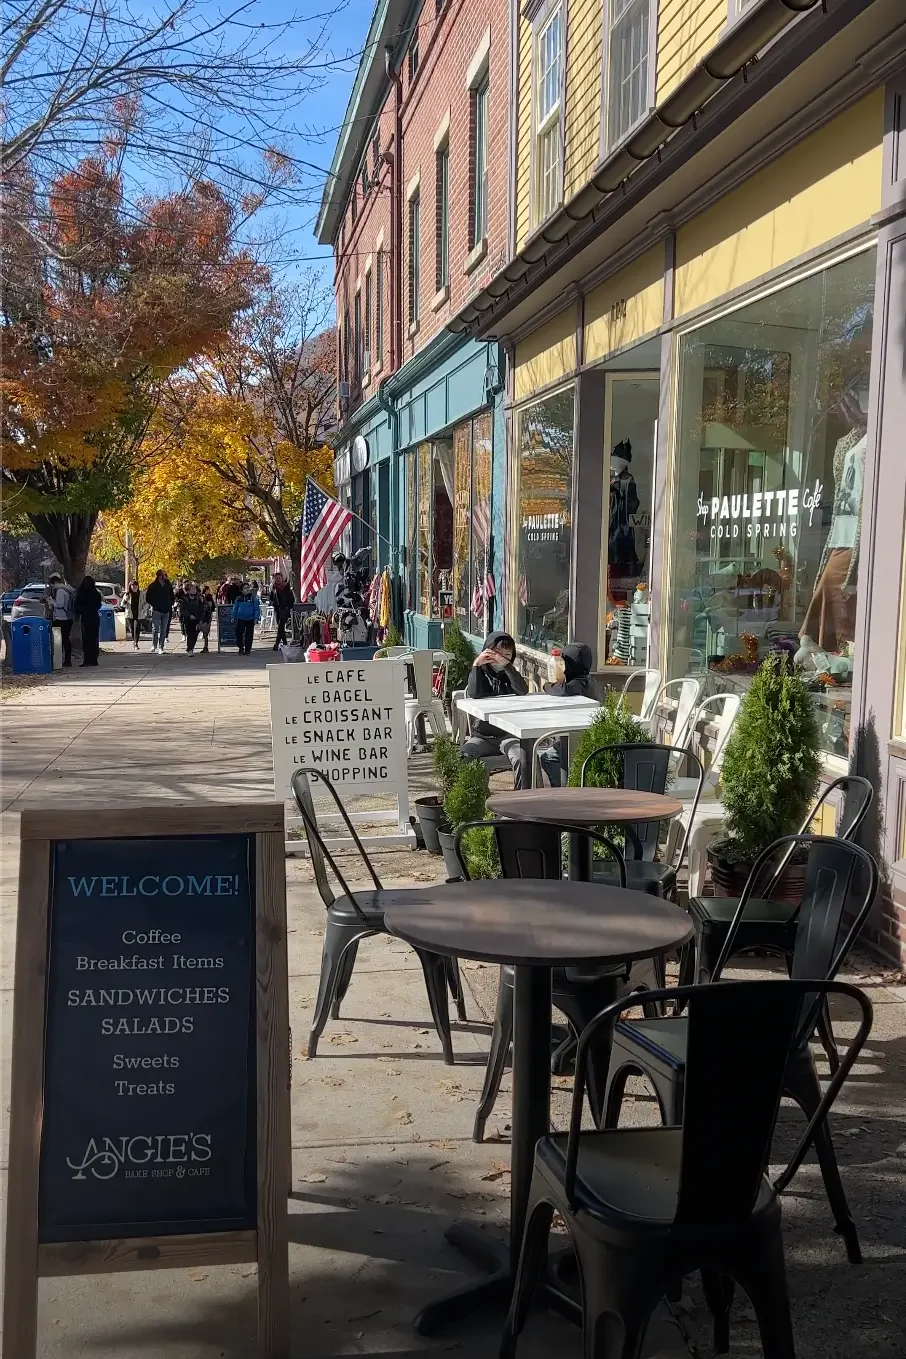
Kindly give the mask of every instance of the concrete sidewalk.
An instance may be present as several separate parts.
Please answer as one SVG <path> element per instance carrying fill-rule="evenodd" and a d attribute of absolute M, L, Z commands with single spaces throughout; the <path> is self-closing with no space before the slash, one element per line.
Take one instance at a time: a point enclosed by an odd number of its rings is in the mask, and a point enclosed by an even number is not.
<path fill-rule="evenodd" d="M 360 1354 L 402 1359 L 442 1351 L 489 1359 L 497 1353 L 501 1318 L 464 1325 L 430 1341 L 413 1334 L 410 1318 L 424 1301 L 470 1278 L 467 1267 L 443 1239 L 443 1228 L 460 1215 L 502 1232 L 509 1214 L 509 1078 L 488 1128 L 492 1140 L 477 1148 L 469 1136 L 487 1048 L 497 970 L 465 964 L 470 1021 L 454 1025 L 455 1067 L 443 1066 L 416 959 L 402 942 L 381 937 L 363 944 L 342 1020 L 328 1023 L 317 1060 L 307 1062 L 305 1046 L 319 971 L 323 910 L 304 859 L 287 859 L 293 1072 L 294 1191 L 290 1208 L 294 1356 L 318 1359 Z M 2 864 L 3 1169 L 6 1133 L 18 814 L 23 807 L 136 804 L 158 800 L 221 801 L 273 797 L 266 664 L 274 660 L 271 650 L 203 655 L 133 653 L 129 644 L 106 645 L 98 671 L 67 671 L 3 703 Z M 894 1359 L 906 1330 L 906 1098 L 906 995 L 874 971 L 868 978 L 878 1017 L 871 1042 L 833 1124 L 844 1178 L 862 1236 L 866 1265 L 850 1267 L 833 1231 L 817 1168 L 806 1164 L 784 1203 L 799 1359 Z M 112 1355 L 126 1359 L 242 1359 L 254 1353 L 255 1271 L 252 1265 L 43 1281 L 40 1289 L 41 1359 Z M 679 1328 L 664 1309 L 652 1325 L 645 1354 L 668 1359 L 709 1351 L 707 1318 L 694 1286 Z M 533 1316 L 519 1352 L 526 1359 L 579 1359 L 578 1333 L 552 1314 Z M 442 863 L 424 854 L 390 850 L 377 857 L 386 883 L 411 884 L 443 877 Z M 750 1311 L 740 1297 L 732 1333 L 733 1355 L 760 1354 Z M 627 1116 L 650 1122 L 654 1105 L 639 1088 Z M 556 1081 L 553 1116 L 562 1127 L 569 1089 Z M 780 1139 L 785 1148 L 802 1120 L 785 1109 Z"/>

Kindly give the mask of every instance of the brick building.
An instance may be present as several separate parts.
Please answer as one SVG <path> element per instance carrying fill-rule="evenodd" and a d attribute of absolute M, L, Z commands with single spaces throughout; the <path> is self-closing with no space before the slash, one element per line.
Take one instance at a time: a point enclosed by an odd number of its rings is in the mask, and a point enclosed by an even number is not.
<path fill-rule="evenodd" d="M 456 616 L 467 632 L 481 633 L 492 620 L 494 596 L 484 583 L 496 576 L 502 495 L 493 493 L 504 467 L 501 355 L 496 344 L 455 336 L 447 325 L 504 267 L 509 256 L 510 75 L 511 57 L 510 8 L 503 0 L 449 0 L 414 6 L 383 0 L 375 10 L 324 193 L 317 229 L 319 240 L 334 247 L 339 381 L 338 486 L 371 530 L 356 522 L 356 545 L 375 535 L 375 561 L 395 566 L 409 639 L 422 644 L 439 642 L 443 619 Z"/>

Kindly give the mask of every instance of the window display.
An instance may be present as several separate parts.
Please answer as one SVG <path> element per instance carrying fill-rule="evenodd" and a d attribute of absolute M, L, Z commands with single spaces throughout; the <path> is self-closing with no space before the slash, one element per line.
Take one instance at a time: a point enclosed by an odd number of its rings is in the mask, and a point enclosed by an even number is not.
<path fill-rule="evenodd" d="M 825 751 L 842 757 L 848 752 L 875 274 L 875 250 L 870 248 L 702 326 L 681 338 L 669 658 L 673 676 L 711 671 L 725 688 L 745 688 L 758 663 L 770 652 L 787 652 L 803 667 L 820 711 Z"/>
<path fill-rule="evenodd" d="M 645 666 L 648 660 L 649 613 L 648 568 L 652 521 L 651 508 L 660 383 L 658 373 L 618 372 L 607 374 L 604 439 L 605 450 L 610 449 L 608 526 L 604 546 L 607 587 L 600 652 L 609 663 Z"/>
<path fill-rule="evenodd" d="M 570 387 L 523 410 L 518 415 L 516 473 L 516 552 L 517 586 L 515 603 L 517 640 L 544 651 L 568 641 L 575 387 Z"/>

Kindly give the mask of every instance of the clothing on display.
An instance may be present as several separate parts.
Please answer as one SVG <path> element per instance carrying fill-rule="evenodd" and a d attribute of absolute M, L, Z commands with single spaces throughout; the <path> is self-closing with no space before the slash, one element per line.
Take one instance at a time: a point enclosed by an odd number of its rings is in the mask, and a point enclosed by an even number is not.
<path fill-rule="evenodd" d="M 631 443 L 627 438 L 616 445 L 611 455 L 610 466 L 610 496 L 608 550 L 608 564 L 612 575 L 616 577 L 638 577 L 642 568 L 636 552 L 635 531 L 632 524 L 632 516 L 638 511 L 640 504 L 635 477 L 630 469 L 632 450 Z"/>
<path fill-rule="evenodd" d="M 865 455 L 867 436 L 863 429 L 854 428 L 836 443 L 833 460 L 835 490 L 831 526 L 820 562 L 814 589 L 799 636 L 812 642 L 823 652 L 838 653 L 855 637 L 856 592 Z"/>

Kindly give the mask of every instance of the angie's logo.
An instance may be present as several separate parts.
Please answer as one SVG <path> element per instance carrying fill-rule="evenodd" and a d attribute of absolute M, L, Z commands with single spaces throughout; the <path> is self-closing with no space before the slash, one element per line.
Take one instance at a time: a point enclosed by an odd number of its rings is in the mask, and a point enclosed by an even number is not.
<path fill-rule="evenodd" d="M 205 1162 L 211 1159 L 211 1134 L 188 1133 L 184 1134 L 172 1134 L 142 1135 L 113 1139 L 105 1137 L 99 1140 L 91 1137 L 80 1161 L 75 1161 L 68 1156 L 65 1163 L 76 1173 L 71 1177 L 75 1180 L 86 1180 L 88 1171 L 94 1179 L 111 1180 L 127 1165 L 168 1164 L 180 1165 L 190 1162 Z"/>

